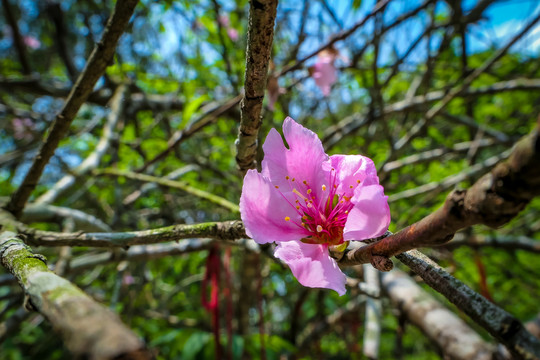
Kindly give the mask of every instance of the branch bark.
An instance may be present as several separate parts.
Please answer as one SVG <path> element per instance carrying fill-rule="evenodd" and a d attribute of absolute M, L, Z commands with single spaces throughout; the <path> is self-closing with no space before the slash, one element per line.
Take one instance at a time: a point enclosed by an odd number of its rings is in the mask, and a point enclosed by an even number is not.
<path fill-rule="evenodd" d="M 11 225 L 17 228 L 20 233 L 26 236 L 25 242 L 32 245 L 47 246 L 82 246 L 112 248 L 117 247 L 126 247 L 134 245 L 153 244 L 192 238 L 206 238 L 224 240 L 235 240 L 247 237 L 243 225 L 241 221 L 228 221 L 224 222 L 213 222 L 190 225 L 176 225 L 160 228 L 140 231 L 111 233 L 69 233 L 42 231 L 31 229 L 20 223 L 12 222 Z"/>
<path fill-rule="evenodd" d="M 241 119 L 236 149 L 237 149 L 236 161 L 242 174 L 255 167 L 255 161 L 257 150 L 257 137 L 262 121 L 261 116 L 262 104 L 267 84 L 267 77 L 272 45 L 278 0 L 251 0 L 246 55 L 246 67 L 244 91 L 244 96 L 241 103 Z"/>

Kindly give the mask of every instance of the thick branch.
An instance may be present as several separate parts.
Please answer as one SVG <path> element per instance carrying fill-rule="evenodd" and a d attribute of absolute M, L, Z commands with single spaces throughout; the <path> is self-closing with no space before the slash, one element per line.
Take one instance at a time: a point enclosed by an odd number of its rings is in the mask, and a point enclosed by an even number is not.
<path fill-rule="evenodd" d="M 262 104 L 267 84 L 267 76 L 272 46 L 277 5 L 278 0 L 251 0 L 250 7 L 248 37 L 246 53 L 246 67 L 244 91 L 244 97 L 241 103 L 241 121 L 238 135 L 236 160 L 240 170 L 243 173 L 250 169 L 255 167 L 255 159 L 257 151 L 257 142 L 258 132 L 262 121 L 261 116 Z"/>
<path fill-rule="evenodd" d="M 483 224 L 493 227 L 497 227 L 506 223 L 520 212 L 530 201 L 533 197 L 540 194 L 540 142 L 537 128 L 532 133 L 522 139 L 517 143 L 508 159 L 498 164 L 493 170 L 482 177 L 469 190 L 456 190 L 450 193 L 442 207 L 418 222 L 409 226 L 395 234 L 387 237 L 378 242 L 347 252 L 340 261 L 342 265 L 370 263 L 373 257 L 390 257 L 418 247 L 439 245 L 448 242 L 458 230 L 476 224 Z"/>
<path fill-rule="evenodd" d="M 70 93 L 62 110 L 56 117 L 51 128 L 22 183 L 12 196 L 7 206 L 7 210 L 19 217 L 32 192 L 37 185 L 45 166 L 53 155 L 60 142 L 66 135 L 71 123 L 81 106 L 85 103 L 98 79 L 101 77 L 112 60 L 118 40 L 124 31 L 138 1 L 134 0 L 121 0 L 116 3 L 115 8 L 108 22 L 101 40 L 94 48 L 84 69 Z"/>
<path fill-rule="evenodd" d="M 9 231 L 5 231 L 0 234 L 0 261 L 5 268 L 15 276 L 29 298 L 28 304 L 48 319 L 56 330 L 62 337 L 67 348 L 77 357 L 88 359 L 151 359 L 152 356 L 135 334 L 124 325 L 115 313 L 94 301 L 81 290 L 66 280 L 49 271 L 42 256 L 33 253 L 15 233 Z"/>

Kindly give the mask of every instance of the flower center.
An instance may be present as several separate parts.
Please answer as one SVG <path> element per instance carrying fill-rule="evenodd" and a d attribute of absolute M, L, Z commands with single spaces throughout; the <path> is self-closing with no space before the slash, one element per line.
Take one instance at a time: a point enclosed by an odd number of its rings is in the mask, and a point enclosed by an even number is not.
<path fill-rule="evenodd" d="M 343 231 L 349 212 L 354 206 L 350 201 L 351 197 L 337 193 L 338 186 L 336 172 L 333 167 L 330 174 L 328 185 L 323 184 L 320 191 L 315 191 L 307 181 L 298 182 L 293 178 L 286 176 L 292 191 L 295 197 L 294 203 L 288 200 L 287 201 L 301 217 L 301 223 L 294 222 L 297 226 L 301 227 L 307 231 L 307 236 L 301 239 L 302 242 L 312 244 L 319 244 L 338 245 L 343 243 Z M 287 216 L 284 220 L 291 221 L 291 217 Z M 355 186 L 351 185 L 349 187 L 352 191 Z M 360 184 L 361 180 L 357 180 L 356 185 Z"/>

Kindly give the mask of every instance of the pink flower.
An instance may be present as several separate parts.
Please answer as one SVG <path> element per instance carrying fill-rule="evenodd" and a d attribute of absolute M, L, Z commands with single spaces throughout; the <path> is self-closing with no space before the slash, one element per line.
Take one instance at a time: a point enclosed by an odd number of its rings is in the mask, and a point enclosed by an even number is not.
<path fill-rule="evenodd" d="M 218 23 L 224 27 L 229 27 L 230 23 L 230 21 L 228 15 L 219 15 L 218 19 Z"/>
<path fill-rule="evenodd" d="M 36 49 L 40 48 L 41 44 L 39 40 L 36 38 L 32 36 L 24 36 L 23 40 L 26 46 L 27 46 L 32 49 Z"/>
<path fill-rule="evenodd" d="M 267 87 L 268 107 L 272 112 L 275 108 L 275 104 L 277 101 L 280 94 L 282 94 L 286 93 L 286 89 L 280 87 L 278 81 L 277 77 L 272 74 L 268 75 Z"/>
<path fill-rule="evenodd" d="M 328 96 L 331 90 L 331 86 L 336 82 L 337 78 L 336 69 L 334 65 L 335 59 L 335 55 L 325 54 L 321 54 L 318 56 L 318 60 L 315 64 L 312 69 L 311 74 L 314 79 L 316 84 L 321 90 L 324 96 Z"/>
<path fill-rule="evenodd" d="M 239 34 L 238 30 L 235 29 L 231 27 L 230 27 L 228 28 L 227 29 L 227 33 L 230 39 L 234 42 L 236 42 L 239 38 Z"/>
<path fill-rule="evenodd" d="M 295 277 L 303 286 L 333 289 L 341 295 L 345 293 L 346 278 L 328 252 L 328 246 L 338 245 L 350 240 L 361 240 L 376 237 L 385 233 L 390 222 L 390 213 L 383 187 L 379 184 L 374 164 L 369 158 L 359 155 L 338 155 L 328 156 L 316 134 L 287 117 L 283 125 L 283 132 L 290 149 L 286 148 L 280 135 L 274 128 L 270 131 L 263 146 L 265 156 L 262 162 L 262 173 L 250 169 L 245 176 L 240 203 L 241 216 L 248 235 L 260 244 L 277 242 L 275 256 L 287 263 Z"/>
<path fill-rule="evenodd" d="M 14 138 L 18 140 L 32 140 L 34 136 L 33 135 L 34 125 L 33 121 L 29 118 L 13 118 L 12 123 L 14 134 Z"/>

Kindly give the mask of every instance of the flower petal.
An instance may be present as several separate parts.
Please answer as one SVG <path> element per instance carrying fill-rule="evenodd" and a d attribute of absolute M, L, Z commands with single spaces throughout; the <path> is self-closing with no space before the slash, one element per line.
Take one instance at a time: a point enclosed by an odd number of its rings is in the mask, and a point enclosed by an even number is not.
<path fill-rule="evenodd" d="M 316 84 L 321 90 L 325 96 L 329 95 L 332 85 L 336 82 L 337 78 L 336 71 L 335 67 L 333 63 L 333 58 L 323 57 L 324 58 L 319 58 L 318 62 L 314 66 L 314 71 L 312 75 L 314 79 Z"/>
<path fill-rule="evenodd" d="M 307 236 L 307 231 L 296 224 L 300 224 L 301 220 L 300 216 L 274 186 L 255 170 L 252 169 L 247 172 L 244 180 L 240 202 L 240 211 L 247 235 L 260 244 L 271 242 L 289 241 L 301 238 Z M 284 220 L 287 216 L 291 219 L 288 221 Z"/>
<path fill-rule="evenodd" d="M 337 193 L 342 194 L 348 197 L 352 197 L 355 189 L 359 186 L 372 185 L 373 183 L 378 184 L 378 179 L 375 166 L 372 160 L 367 157 L 359 155 L 332 155 L 330 158 L 330 163 L 332 168 L 336 169 L 337 183 L 338 184 Z M 327 168 L 328 164 L 325 164 L 325 168 Z"/>
<path fill-rule="evenodd" d="M 291 187 L 285 177 L 294 178 L 299 182 L 306 181 L 312 184 L 318 184 L 321 170 L 321 164 L 329 158 L 325 153 L 321 142 L 315 133 L 296 123 L 292 118 L 288 117 L 284 120 L 283 130 L 289 149 L 283 145 L 283 141 L 276 130 L 272 129 L 268 135 L 263 145 L 263 149 L 265 154 L 262 164 L 262 174 L 270 180 L 275 185 Z"/>
<path fill-rule="evenodd" d="M 326 288 L 334 290 L 340 295 L 344 295 L 346 291 L 345 287 L 346 277 L 341 271 L 335 261 L 328 255 L 327 245 L 317 245 L 307 244 L 297 241 L 290 241 L 288 242 L 281 242 L 276 249 L 274 255 L 285 262 L 290 268 L 293 274 L 303 286 L 318 288 Z"/>
<path fill-rule="evenodd" d="M 390 223 L 390 211 L 387 199 L 388 197 L 384 195 L 384 189 L 381 185 L 376 184 L 367 186 L 359 186 L 355 191 L 351 202 L 356 205 L 350 211 L 344 229 L 344 240 L 363 240 L 379 236 L 385 233 Z M 374 177 L 369 177 L 371 182 Z"/>

